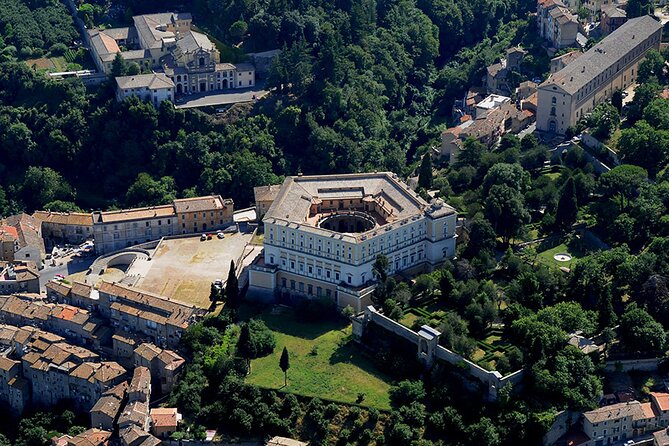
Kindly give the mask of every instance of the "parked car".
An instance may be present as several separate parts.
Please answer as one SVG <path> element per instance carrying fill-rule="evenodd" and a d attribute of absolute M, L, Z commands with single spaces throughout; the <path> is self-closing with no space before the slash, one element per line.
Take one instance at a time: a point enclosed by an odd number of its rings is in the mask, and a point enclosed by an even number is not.
<path fill-rule="evenodd" d="M 217 235 L 217 238 L 222 239 L 225 237 L 224 233 L 220 232 L 219 232 L 215 235 Z"/>
<path fill-rule="evenodd" d="M 207 240 L 207 236 L 206 234 L 202 234 L 200 238 L 200 241 L 204 241 Z"/>

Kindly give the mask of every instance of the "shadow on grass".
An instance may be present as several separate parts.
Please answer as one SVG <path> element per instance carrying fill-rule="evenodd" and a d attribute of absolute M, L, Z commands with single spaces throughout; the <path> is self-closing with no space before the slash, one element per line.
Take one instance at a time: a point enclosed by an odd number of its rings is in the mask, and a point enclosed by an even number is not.
<path fill-rule="evenodd" d="M 339 320 L 331 320 L 320 322 L 305 322 L 298 320 L 293 309 L 281 308 L 281 312 L 275 312 L 270 309 L 263 311 L 261 315 L 262 319 L 271 330 L 287 335 L 299 338 L 311 340 L 315 339 L 329 332 L 343 330 L 348 326 L 348 321 L 343 319 Z"/>
<path fill-rule="evenodd" d="M 340 345 L 333 353 L 330 357 L 329 362 L 332 365 L 343 363 L 351 364 L 362 370 L 368 374 L 373 376 L 385 382 L 391 383 L 393 379 L 379 370 L 358 348 L 354 341 L 350 340 L 349 341 Z"/>

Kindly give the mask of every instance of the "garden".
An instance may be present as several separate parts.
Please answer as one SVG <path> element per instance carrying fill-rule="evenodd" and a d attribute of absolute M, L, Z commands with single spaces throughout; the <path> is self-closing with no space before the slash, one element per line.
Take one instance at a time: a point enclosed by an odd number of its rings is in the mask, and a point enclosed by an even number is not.
<path fill-rule="evenodd" d="M 273 333 L 276 340 L 276 347 L 271 355 L 252 360 L 246 382 L 265 388 L 275 389 L 303 396 L 318 397 L 322 399 L 345 403 L 354 403 L 383 410 L 390 408 L 388 392 L 391 379 L 377 371 L 371 360 L 362 353 L 352 339 L 351 326 L 342 320 L 329 320 L 316 323 L 301 320 L 293 309 L 281 306 L 276 306 L 264 310 L 254 316 L 262 319 Z M 280 358 L 284 346 L 289 351 L 290 367 L 287 373 L 287 385 L 284 386 L 284 374 L 279 366 Z"/>

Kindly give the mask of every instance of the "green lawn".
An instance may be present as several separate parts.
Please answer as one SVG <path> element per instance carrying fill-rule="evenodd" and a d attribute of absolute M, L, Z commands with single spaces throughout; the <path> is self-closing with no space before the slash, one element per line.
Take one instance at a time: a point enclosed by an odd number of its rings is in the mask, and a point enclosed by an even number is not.
<path fill-rule="evenodd" d="M 355 403 L 359 393 L 365 393 L 365 398 L 361 404 L 382 409 L 390 409 L 388 392 L 391 380 L 376 370 L 374 366 L 361 352 L 351 339 L 351 326 L 336 322 L 314 323 L 303 323 L 296 320 L 292 310 L 280 307 L 280 312 L 268 310 L 261 314 L 262 318 L 275 333 L 277 345 L 274 353 L 266 357 L 253 360 L 247 382 L 261 387 L 272 388 L 307 396 L 316 397 L 348 403 Z M 284 346 L 288 349 L 290 356 L 290 368 L 288 372 L 288 385 L 284 388 L 284 377 L 279 365 L 279 359 Z"/>
<path fill-rule="evenodd" d="M 537 260 L 547 265 L 551 265 L 560 267 L 563 266 L 570 268 L 576 260 L 585 256 L 585 253 L 573 246 L 573 244 L 567 245 L 563 243 L 555 247 L 538 254 Z M 572 259 L 564 262 L 555 260 L 553 256 L 559 253 L 566 253 L 571 255 Z"/>

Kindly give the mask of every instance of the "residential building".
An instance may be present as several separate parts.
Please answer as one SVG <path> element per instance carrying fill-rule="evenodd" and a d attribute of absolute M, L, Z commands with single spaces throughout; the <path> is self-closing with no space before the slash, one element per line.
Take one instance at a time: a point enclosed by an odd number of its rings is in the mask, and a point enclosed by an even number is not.
<path fill-rule="evenodd" d="M 177 231 L 183 234 L 200 232 L 215 231 L 226 227 L 233 223 L 233 217 L 234 203 L 232 199 L 224 199 L 219 195 L 208 196 L 182 199 L 176 199 L 173 203 L 176 214 L 178 218 L 178 227 Z"/>
<path fill-rule="evenodd" d="M 151 374 L 149 368 L 140 366 L 134 369 L 131 381 L 127 390 L 128 400 L 130 402 L 139 401 L 147 404 L 150 402 L 151 390 Z"/>
<path fill-rule="evenodd" d="M 261 221 L 263 217 L 269 209 L 269 208 L 276 197 L 282 185 L 269 185 L 267 186 L 262 186 L 254 187 L 254 195 L 256 208 L 257 218 Z"/>
<path fill-rule="evenodd" d="M 504 104 L 510 103 L 512 98 L 495 94 L 491 94 L 481 101 L 476 104 L 476 112 L 475 117 L 476 119 L 483 118 L 487 117 L 488 113 L 493 110 L 500 108 Z"/>
<path fill-rule="evenodd" d="M 143 343 L 136 348 L 133 355 L 135 367 L 145 367 L 151 370 L 152 381 L 155 389 L 157 384 L 161 394 L 166 395 L 170 393 L 183 369 L 185 364 L 185 360 L 173 351 L 160 348 L 152 344 L 147 343 Z"/>
<path fill-rule="evenodd" d="M 161 440 L 155 437 L 148 432 L 135 425 L 130 426 L 120 430 L 119 435 L 122 446 L 157 446 L 161 444 Z"/>
<path fill-rule="evenodd" d="M 19 412 L 25 407 L 28 400 L 35 405 L 53 406 L 64 400 L 71 400 L 78 409 L 89 410 L 106 391 L 123 381 L 126 370 L 113 362 L 100 362 L 100 357 L 94 352 L 65 342 L 62 337 L 30 327 L 19 328 L 6 325 L 0 331 L 0 342 L 4 347 L 1 362 L 3 370 L 0 374 L 0 399 L 9 403 L 14 410 Z"/>
<path fill-rule="evenodd" d="M 633 438 L 655 430 L 657 417 L 655 413 L 651 402 L 643 403 L 636 401 L 630 401 L 606 406 L 583 413 L 583 431 L 589 440 L 581 446 L 594 446 L 604 444 L 609 444 Z"/>
<path fill-rule="evenodd" d="M 578 20 L 569 10 L 565 4 L 559 0 L 539 0 L 537 3 L 537 24 L 540 36 L 549 42 L 552 47 L 557 49 L 575 46 L 577 42 L 577 36 L 579 29 Z"/>
<path fill-rule="evenodd" d="M 169 298 L 138 290 L 122 285 L 103 281 L 99 286 L 99 300 L 97 310 L 102 317 L 107 320 L 117 332 L 132 337 L 149 340 L 158 345 L 173 349 L 177 348 L 182 334 L 194 320 L 203 314 L 203 310 L 170 300 Z"/>
<path fill-rule="evenodd" d="M 127 403 L 119 416 L 117 424 L 120 431 L 121 430 L 130 427 L 136 426 L 143 431 L 148 432 L 150 426 L 149 409 L 149 403 L 138 401 L 133 401 Z"/>
<path fill-rule="evenodd" d="M 39 299 L 34 299 L 21 295 L 0 296 L 0 322 L 18 326 L 29 325 L 63 336 L 70 342 L 82 346 L 99 349 L 101 345 L 108 344 L 112 334 L 111 329 L 107 327 L 105 321 L 92 315 L 88 310 L 70 305 L 49 303 Z"/>
<path fill-rule="evenodd" d="M 157 438 L 168 438 L 173 432 L 177 431 L 179 422 L 182 420 L 182 415 L 178 412 L 177 408 L 155 408 L 150 410 L 151 426 L 151 431 Z"/>
<path fill-rule="evenodd" d="M 94 428 L 95 429 L 89 429 L 73 437 L 69 435 L 64 435 L 60 437 L 54 437 L 52 440 L 52 446 L 106 446 L 110 443 L 108 441 L 112 433 L 107 431 Z"/>
<path fill-rule="evenodd" d="M 117 333 L 112 336 L 112 350 L 117 361 L 126 368 L 132 368 L 134 365 L 134 351 L 137 345 L 137 341 L 135 339 Z"/>
<path fill-rule="evenodd" d="M 176 199 L 170 204 L 156 206 L 113 211 L 96 212 L 92 214 L 96 254 L 103 254 L 169 236 L 178 234 L 197 233 L 222 229 L 233 223 L 234 203 L 232 199 L 224 199 L 217 195 L 182 199 Z"/>
<path fill-rule="evenodd" d="M 497 143 L 502 135 L 507 132 L 516 133 L 528 126 L 535 116 L 529 110 L 520 110 L 513 104 L 507 101 L 497 108 L 490 110 L 485 114 L 480 112 L 481 116 L 474 119 L 468 116 L 463 117 L 458 125 L 445 130 L 442 134 L 442 143 L 439 149 L 439 156 L 447 159 L 451 164 L 457 162 L 458 156 L 468 138 L 472 138 L 491 148 Z"/>
<path fill-rule="evenodd" d="M 29 406 L 31 399 L 31 393 L 30 382 L 23 377 L 21 361 L 0 356 L 0 401 L 3 401 L 15 415 L 20 415 Z"/>
<path fill-rule="evenodd" d="M 40 293 L 39 273 L 34 262 L 6 262 L 0 261 L 0 295 L 4 294 L 19 293 Z"/>
<path fill-rule="evenodd" d="M 601 7 L 601 13 L 600 28 L 603 34 L 607 35 L 619 28 L 625 23 L 627 22 L 627 18 L 626 11 L 614 5 L 606 5 Z"/>
<path fill-rule="evenodd" d="M 271 298 L 277 295 L 295 298 L 325 297 L 334 300 L 340 309 L 349 306 L 358 311 L 371 302 L 371 295 L 375 282 L 372 267 L 377 256 L 382 253 L 389 258 L 389 272 L 407 274 L 431 269 L 455 255 L 455 230 L 457 215 L 456 210 L 438 199 L 429 204 L 399 180 L 395 174 L 383 172 L 359 174 L 298 176 L 287 177 L 264 219 L 264 250 L 260 260 L 251 266 L 249 272 L 249 294 L 259 298 Z"/>
<path fill-rule="evenodd" d="M 488 94 L 509 95 L 515 86 L 511 84 L 513 80 L 511 74 L 516 72 L 516 79 L 521 71 L 521 67 L 522 61 L 527 52 L 519 47 L 513 47 L 506 50 L 506 57 L 501 59 L 500 61 L 487 67 L 486 79 L 486 86 Z"/>
<path fill-rule="evenodd" d="M 516 95 L 518 100 L 524 100 L 528 98 L 537 91 L 538 84 L 531 81 L 522 81 L 516 89 Z"/>
<path fill-rule="evenodd" d="M 667 429 L 665 429 L 667 428 L 663 429 L 653 433 L 653 441 L 652 445 L 655 446 L 669 446 L 669 433 Z"/>
<path fill-rule="evenodd" d="M 93 237 L 92 229 L 93 225 L 92 218 L 90 213 L 66 212 L 37 211 L 32 215 L 37 221 L 41 222 L 41 234 L 48 247 L 57 244 L 80 244 Z"/>
<path fill-rule="evenodd" d="M 45 249 L 43 240 L 41 234 L 41 222 L 27 214 L 20 214 L 8 217 L 0 221 L 0 236 L 2 240 L 2 248 L 0 251 L 1 256 L 0 260 L 7 261 L 31 261 L 35 263 L 40 270 L 43 266 L 42 260 L 45 254 Z"/>
<path fill-rule="evenodd" d="M 108 431 L 114 431 L 123 402 L 124 402 L 128 386 L 128 383 L 124 381 L 103 393 L 101 397 L 90 410 L 91 426 Z"/>
<path fill-rule="evenodd" d="M 247 88 L 255 85 L 255 67 L 247 63 L 233 64 L 221 62 L 219 52 L 214 43 L 204 34 L 192 30 L 192 16 L 188 13 L 162 13 L 133 16 L 133 27 L 89 30 L 92 56 L 99 70 L 107 74 L 111 74 L 114 59 L 118 53 L 127 62 L 134 62 L 145 70 L 150 69 L 167 77 L 172 83 L 171 94 L 217 91 L 228 89 Z M 163 100 L 168 99 L 166 91 L 160 94 Z"/>
<path fill-rule="evenodd" d="M 169 77 L 163 73 L 150 73 L 116 77 L 116 99 L 120 102 L 132 96 L 136 96 L 143 100 L 151 103 L 154 107 L 158 108 L 163 101 L 169 101 L 174 102 L 175 85 Z"/>
<path fill-rule="evenodd" d="M 574 50 L 559 56 L 555 57 L 551 59 L 550 70 L 551 75 L 561 70 L 574 61 L 584 53 L 580 50 Z"/>
<path fill-rule="evenodd" d="M 659 49 L 662 30 L 660 22 L 649 16 L 631 19 L 584 54 L 561 70 L 551 75 L 538 89 L 537 130 L 564 135 L 568 128 L 574 125 L 597 105 L 608 100 L 616 89 L 624 89 L 634 82 L 638 73 L 638 66 L 650 49 Z"/>

